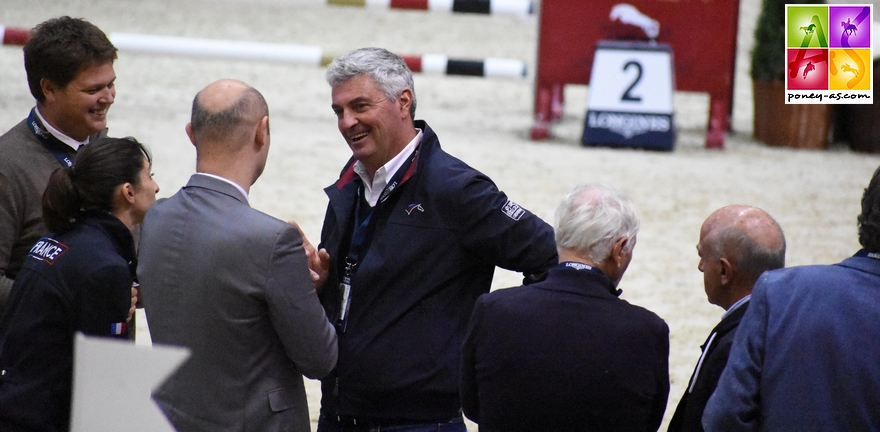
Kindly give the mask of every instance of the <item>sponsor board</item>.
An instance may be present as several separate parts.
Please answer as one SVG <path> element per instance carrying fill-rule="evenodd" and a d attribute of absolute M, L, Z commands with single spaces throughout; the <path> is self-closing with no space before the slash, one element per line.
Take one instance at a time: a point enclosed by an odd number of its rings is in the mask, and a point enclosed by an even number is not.
<path fill-rule="evenodd" d="M 665 150 L 672 150 L 675 138 L 672 97 L 674 86 L 672 52 L 670 45 L 651 42 L 621 41 L 601 41 L 597 44 L 591 76 L 586 118 L 582 142 L 584 146 L 603 146 L 632 147 Z"/>

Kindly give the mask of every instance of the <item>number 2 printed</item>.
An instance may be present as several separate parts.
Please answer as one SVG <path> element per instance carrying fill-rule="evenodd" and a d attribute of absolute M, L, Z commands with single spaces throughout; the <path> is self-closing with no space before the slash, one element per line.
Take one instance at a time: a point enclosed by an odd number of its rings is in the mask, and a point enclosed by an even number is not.
<path fill-rule="evenodd" d="M 637 72 L 635 79 L 624 92 L 620 101 L 639 102 L 643 101 L 641 97 L 632 95 L 631 92 L 641 79 L 642 75 L 642 66 L 638 61 L 632 60 L 623 65 L 623 71 L 626 71 L 630 66 L 634 66 L 636 68 Z"/>

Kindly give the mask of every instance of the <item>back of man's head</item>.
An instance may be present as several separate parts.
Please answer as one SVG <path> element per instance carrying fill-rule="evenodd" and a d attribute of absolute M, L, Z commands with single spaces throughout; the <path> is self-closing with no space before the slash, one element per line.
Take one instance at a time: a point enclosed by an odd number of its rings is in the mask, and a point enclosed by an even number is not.
<path fill-rule="evenodd" d="M 633 202 L 622 192 L 608 186 L 587 184 L 579 186 L 564 196 L 556 210 L 555 219 L 557 249 L 571 251 L 582 257 L 588 258 L 594 263 L 600 263 L 608 257 L 616 241 L 623 237 L 627 238 L 626 250 L 630 250 L 634 247 L 640 224 Z"/>
<path fill-rule="evenodd" d="M 859 241 L 862 247 L 867 250 L 873 252 L 880 252 L 880 167 L 875 172 L 868 186 L 864 191 L 862 199 L 862 209 L 861 213 L 858 217 L 858 229 Z"/>
<path fill-rule="evenodd" d="M 396 100 L 403 90 L 409 88 L 412 93 L 412 103 L 410 107 L 410 114 L 411 120 L 415 120 L 416 96 L 412 72 L 401 57 L 384 49 L 369 47 L 355 50 L 348 54 L 335 58 L 327 68 L 326 79 L 331 88 L 365 74 L 371 77 L 387 97 L 392 100 Z"/>
<path fill-rule="evenodd" d="M 23 50 L 29 88 L 35 99 L 41 103 L 45 100 L 40 81 L 46 79 L 61 87 L 70 83 L 78 73 L 87 68 L 113 62 L 117 57 L 117 50 L 99 28 L 85 20 L 65 16 L 45 21 L 34 28 Z"/>
<path fill-rule="evenodd" d="M 756 207 L 737 205 L 733 205 L 719 209 L 706 221 L 711 224 L 714 217 L 714 229 L 708 234 L 709 250 L 709 259 L 726 258 L 736 269 L 737 282 L 751 288 L 763 272 L 784 267 L 786 246 L 783 231 L 777 222 L 766 212 Z"/>
<path fill-rule="evenodd" d="M 193 141 L 199 151 L 205 150 L 205 146 L 210 146 L 212 151 L 235 153 L 245 145 L 253 130 L 262 118 L 268 116 L 268 105 L 260 92 L 244 83 L 236 80 L 220 80 L 209 85 L 197 94 L 193 101 L 191 119 L 190 123 Z"/>

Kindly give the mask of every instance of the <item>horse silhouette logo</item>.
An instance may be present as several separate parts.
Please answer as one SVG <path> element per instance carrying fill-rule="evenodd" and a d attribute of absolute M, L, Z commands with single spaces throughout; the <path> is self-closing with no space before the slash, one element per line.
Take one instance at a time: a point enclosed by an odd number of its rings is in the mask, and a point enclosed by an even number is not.
<path fill-rule="evenodd" d="M 806 66 L 803 73 L 803 78 L 806 79 L 807 77 L 808 72 L 814 71 L 816 68 L 816 67 L 810 60 Z"/>
<path fill-rule="evenodd" d="M 858 28 L 856 24 L 851 23 L 851 19 L 849 17 L 846 22 L 842 21 L 841 20 L 841 25 L 843 28 L 843 33 L 847 35 L 848 36 L 850 36 L 857 33 Z"/>
<path fill-rule="evenodd" d="M 407 206 L 406 211 L 409 216 L 414 210 L 417 210 L 423 213 L 425 212 L 424 208 L 422 207 L 421 203 L 415 203 Z"/>

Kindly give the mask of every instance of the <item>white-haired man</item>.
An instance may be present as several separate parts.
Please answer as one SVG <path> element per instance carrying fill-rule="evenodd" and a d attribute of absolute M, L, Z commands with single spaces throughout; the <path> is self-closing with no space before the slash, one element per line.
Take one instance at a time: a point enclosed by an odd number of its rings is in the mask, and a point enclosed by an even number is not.
<path fill-rule="evenodd" d="M 582 185 L 566 195 L 556 211 L 556 238 L 559 262 L 544 281 L 530 285 L 495 291 L 480 297 L 476 304 L 463 348 L 461 396 L 465 415 L 479 424 L 481 431 L 588 430 L 657 430 L 663 417 L 669 390 L 668 357 L 669 352 L 668 325 L 654 313 L 620 299 L 617 287 L 632 258 L 639 222 L 632 203 L 623 193 L 603 185 Z"/>

